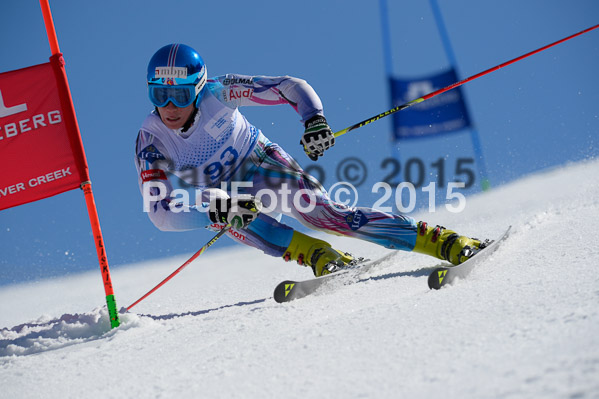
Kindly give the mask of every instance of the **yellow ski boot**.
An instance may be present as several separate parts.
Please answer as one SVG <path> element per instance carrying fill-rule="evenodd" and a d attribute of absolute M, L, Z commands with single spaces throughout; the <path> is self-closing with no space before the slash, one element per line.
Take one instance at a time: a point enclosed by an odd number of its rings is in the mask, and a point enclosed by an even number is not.
<path fill-rule="evenodd" d="M 295 230 L 291 242 L 283 257 L 287 261 L 295 260 L 298 264 L 311 267 L 315 276 L 322 276 L 336 271 L 340 268 L 354 263 L 353 255 L 347 254 L 332 248 L 330 244 L 322 240 L 319 240 L 296 231 Z"/>
<path fill-rule="evenodd" d="M 418 222 L 418 227 L 416 243 L 413 250 L 414 252 L 426 254 L 442 260 L 446 260 L 455 265 L 462 263 L 474 255 L 485 246 L 480 240 L 459 235 L 455 231 L 449 230 L 441 226 L 431 227 L 425 222 Z"/>

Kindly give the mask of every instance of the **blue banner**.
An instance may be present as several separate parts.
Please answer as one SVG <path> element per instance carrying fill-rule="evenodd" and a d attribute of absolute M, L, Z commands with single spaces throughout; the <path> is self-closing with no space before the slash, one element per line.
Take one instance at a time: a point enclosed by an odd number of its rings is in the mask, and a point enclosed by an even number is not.
<path fill-rule="evenodd" d="M 434 135 L 462 130 L 471 126 L 470 120 L 460 87 L 453 89 L 396 113 L 393 116 L 393 124 L 394 136 L 396 140 L 410 138 L 428 137 Z M 458 81 L 456 71 L 452 68 L 446 71 L 436 75 L 418 79 L 406 80 L 390 77 L 391 94 L 394 107 L 403 104 L 450 85 Z"/>

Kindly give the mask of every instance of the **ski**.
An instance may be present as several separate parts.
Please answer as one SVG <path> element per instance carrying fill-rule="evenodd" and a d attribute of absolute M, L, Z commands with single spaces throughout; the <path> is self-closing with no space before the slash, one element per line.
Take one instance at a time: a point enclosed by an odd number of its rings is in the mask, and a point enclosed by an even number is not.
<path fill-rule="evenodd" d="M 365 260 L 336 272 L 323 276 L 301 281 L 286 280 L 278 284 L 274 290 L 273 297 L 277 303 L 287 302 L 307 296 L 315 292 L 320 288 L 328 284 L 334 280 L 337 281 L 342 277 L 356 271 L 364 272 L 368 270 L 373 266 L 396 254 L 392 252 L 377 260 Z"/>
<path fill-rule="evenodd" d="M 499 238 L 490 242 L 487 246 L 465 262 L 455 266 L 439 267 L 434 270 L 428 277 L 428 285 L 430 289 L 439 289 L 444 286 L 451 284 L 457 279 L 463 279 L 471 272 L 474 267 L 489 257 L 509 235 L 512 226 L 509 226 L 505 233 Z"/>

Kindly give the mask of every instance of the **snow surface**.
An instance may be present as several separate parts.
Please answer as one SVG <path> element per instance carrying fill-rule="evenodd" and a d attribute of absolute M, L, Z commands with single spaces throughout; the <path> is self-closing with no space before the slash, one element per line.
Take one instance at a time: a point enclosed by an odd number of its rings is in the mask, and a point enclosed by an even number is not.
<path fill-rule="evenodd" d="M 243 247 L 209 251 L 129 313 L 121 316 L 122 326 L 111 331 L 104 306 L 104 296 L 99 272 L 0 288 L 0 398 L 382 398 L 599 398 L 599 251 L 596 239 L 599 223 L 599 161 L 589 161 L 535 175 L 468 199 L 465 211 L 457 215 L 444 211 L 417 216 L 431 223 L 444 225 L 476 237 L 496 237 L 509 225 L 514 225 L 512 234 L 490 260 L 473 271 L 469 278 L 439 291 L 429 291 L 426 281 L 428 273 L 441 262 L 418 254 L 398 252 L 360 277 L 356 283 L 329 287 L 316 295 L 286 304 L 276 304 L 271 296 L 276 284 L 285 279 L 309 279 L 311 271 Z M 185 256 L 112 269 L 112 274 L 118 306 L 128 306 L 186 260 Z M 392 252 L 363 242 L 334 236 L 331 241 L 338 247 L 373 259 Z"/>

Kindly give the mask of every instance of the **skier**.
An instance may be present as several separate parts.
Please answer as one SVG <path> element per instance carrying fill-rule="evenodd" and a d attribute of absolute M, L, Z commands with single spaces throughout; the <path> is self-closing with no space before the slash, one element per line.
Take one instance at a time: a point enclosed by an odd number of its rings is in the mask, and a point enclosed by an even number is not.
<path fill-rule="evenodd" d="M 170 44 L 159 49 L 150 59 L 147 74 L 149 97 L 155 108 L 143 122 L 136 141 L 136 162 L 140 186 L 150 220 L 162 231 L 180 231 L 206 227 L 216 231 L 228 224 L 233 224 L 228 234 L 239 242 L 260 249 L 266 254 L 311 267 L 316 276 L 327 274 L 342 266 L 358 262 L 351 254 L 332 248 L 330 244 L 295 230 L 280 221 L 282 215 L 293 217 L 312 230 L 362 239 L 388 248 L 423 253 L 458 265 L 470 257 L 479 249 L 482 241 L 462 236 L 440 226 L 433 227 L 407 216 L 387 213 L 364 207 L 349 207 L 333 202 L 317 180 L 303 171 L 297 162 L 278 145 L 270 141 L 239 112 L 239 106 L 289 104 L 297 111 L 305 128 L 300 144 L 309 158 L 315 161 L 336 142 L 324 116 L 322 102 L 307 81 L 288 76 L 274 77 L 229 74 L 208 80 L 205 62 L 193 48 L 182 44 Z M 195 194 L 195 204 L 187 200 L 186 191 Z"/>

